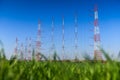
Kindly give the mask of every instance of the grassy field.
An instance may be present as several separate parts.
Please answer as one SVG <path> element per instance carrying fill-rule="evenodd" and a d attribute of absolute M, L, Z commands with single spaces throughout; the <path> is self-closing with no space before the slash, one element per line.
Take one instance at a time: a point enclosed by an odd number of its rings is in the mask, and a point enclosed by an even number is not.
<path fill-rule="evenodd" d="M 120 80 L 120 62 L 115 61 L 111 60 L 111 59 L 104 50 L 101 50 L 106 59 L 106 62 L 96 61 L 89 61 L 91 60 L 73 62 L 61 61 L 48 61 L 50 60 L 44 61 L 34 61 L 36 60 L 28 61 L 22 61 L 15 59 L 7 60 L 5 57 L 4 53 L 4 49 L 3 48 L 0 52 L 0 80 Z"/>
<path fill-rule="evenodd" d="M 36 61 L 21 61 L 13 60 L 10 61 L 2 59 L 0 61 L 0 80 L 120 80 L 120 76 L 119 78 L 120 72 L 120 63 L 113 61 L 108 62 L 104 63 L 98 62 L 85 62 L 87 61 L 81 62 L 57 62 L 44 61 L 40 62 Z"/>

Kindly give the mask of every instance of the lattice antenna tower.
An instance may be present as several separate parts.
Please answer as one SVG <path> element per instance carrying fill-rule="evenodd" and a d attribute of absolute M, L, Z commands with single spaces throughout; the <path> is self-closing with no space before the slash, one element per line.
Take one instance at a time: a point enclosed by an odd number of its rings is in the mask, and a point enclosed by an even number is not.
<path fill-rule="evenodd" d="M 97 5 L 95 5 L 94 12 L 94 59 L 97 60 L 102 60 L 102 54 L 100 50 L 101 45 L 100 36 L 100 32 L 98 22 L 98 10 Z"/>
<path fill-rule="evenodd" d="M 78 57 L 78 18 L 76 13 L 75 18 L 75 25 L 74 30 L 75 40 L 74 38 L 75 44 L 75 59 L 78 59 L 77 55 Z"/>
<path fill-rule="evenodd" d="M 24 60 L 24 48 L 23 43 L 21 43 L 20 54 L 20 59 L 23 60 Z"/>
<path fill-rule="evenodd" d="M 37 35 L 36 48 L 36 59 L 39 60 L 40 60 L 41 48 L 41 28 L 40 19 L 38 22 L 38 30 Z"/>
<path fill-rule="evenodd" d="M 16 36 L 15 47 L 14 51 L 16 58 L 18 55 L 18 38 Z"/>
<path fill-rule="evenodd" d="M 52 24 L 51 28 L 52 26 L 51 35 L 51 43 L 52 41 L 51 51 L 52 55 L 53 55 L 55 51 L 55 47 L 54 38 L 54 17 L 52 17 Z"/>
<path fill-rule="evenodd" d="M 28 52 L 28 38 L 26 38 L 26 42 L 24 43 L 26 43 L 24 47 L 25 47 L 24 50 L 25 48 L 24 55 L 24 59 L 27 60 Z"/>
<path fill-rule="evenodd" d="M 65 30 L 64 32 L 64 17 L 62 17 L 62 49 L 63 59 L 65 59 L 65 45 L 64 42 L 65 44 L 64 34 Z"/>
<path fill-rule="evenodd" d="M 32 52 L 32 40 L 30 36 L 28 44 L 28 60 L 31 60 Z"/>

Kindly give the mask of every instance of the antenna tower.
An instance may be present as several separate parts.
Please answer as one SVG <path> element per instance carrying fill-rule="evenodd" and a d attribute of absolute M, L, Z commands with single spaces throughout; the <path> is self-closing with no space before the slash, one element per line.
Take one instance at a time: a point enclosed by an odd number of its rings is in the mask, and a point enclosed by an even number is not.
<path fill-rule="evenodd" d="M 65 51 L 64 40 L 65 42 L 64 37 L 64 16 L 62 19 L 62 47 L 63 59 L 65 59 Z"/>
<path fill-rule="evenodd" d="M 25 47 L 24 50 L 25 48 L 25 52 L 24 57 L 25 55 L 24 59 L 27 60 L 28 48 L 28 38 L 26 38 L 26 43 L 24 47 Z"/>
<path fill-rule="evenodd" d="M 14 51 L 16 57 L 18 54 L 18 38 L 16 37 L 15 46 L 15 48 Z"/>
<path fill-rule="evenodd" d="M 29 38 L 28 49 L 28 60 L 31 60 L 32 50 L 31 52 L 32 46 L 31 41 L 31 37 Z"/>
<path fill-rule="evenodd" d="M 55 50 L 54 37 L 54 17 L 52 17 L 52 26 L 51 35 L 51 39 L 52 43 L 51 50 L 52 55 L 53 55 Z"/>
<path fill-rule="evenodd" d="M 78 19 L 76 14 L 75 16 L 75 26 L 74 30 L 75 38 L 75 59 L 78 59 L 77 55 L 78 57 Z"/>
<path fill-rule="evenodd" d="M 20 56 L 20 60 L 23 60 L 24 58 L 24 53 L 23 49 L 24 51 L 23 42 L 21 45 Z"/>
<path fill-rule="evenodd" d="M 39 60 L 40 60 L 40 56 L 41 52 L 40 53 L 41 49 L 40 51 L 41 45 L 41 39 L 40 41 L 41 37 L 41 28 L 40 19 L 38 22 L 38 30 L 37 35 L 36 48 L 36 59 Z"/>
<path fill-rule="evenodd" d="M 100 39 L 100 34 L 98 22 L 98 11 L 97 6 L 95 6 L 94 11 L 94 20 L 95 18 L 94 23 L 94 59 L 97 60 L 102 60 L 102 54 L 100 50 L 101 45 L 100 42 L 101 44 Z"/>

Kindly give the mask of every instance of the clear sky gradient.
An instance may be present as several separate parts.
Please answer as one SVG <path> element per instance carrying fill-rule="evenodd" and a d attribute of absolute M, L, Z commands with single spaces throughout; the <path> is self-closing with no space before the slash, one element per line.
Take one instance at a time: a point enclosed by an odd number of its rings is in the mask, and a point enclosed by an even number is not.
<path fill-rule="evenodd" d="M 93 43 L 93 34 L 94 33 L 89 30 L 94 28 L 93 22 L 94 20 L 94 5 L 96 4 L 98 5 L 99 23 L 102 47 L 107 51 L 108 51 L 110 55 L 113 54 L 116 56 L 120 50 L 120 43 L 119 45 L 120 37 L 119 38 L 120 30 L 120 0 L 0 0 L 0 39 L 4 44 L 5 51 L 8 58 L 13 54 L 15 45 L 15 39 L 17 36 L 19 40 L 19 44 L 24 43 L 25 46 L 25 41 L 26 37 L 31 37 L 33 41 L 33 44 L 36 39 L 37 33 L 38 23 L 38 19 L 42 20 L 41 21 L 42 35 L 42 46 L 43 50 L 42 52 L 46 55 L 48 55 L 50 47 L 51 47 L 51 26 L 52 16 L 54 16 L 55 33 L 54 38 L 55 36 L 55 44 L 57 52 L 61 57 L 62 43 L 62 16 L 66 17 L 65 18 L 65 49 L 66 55 L 71 59 L 74 55 L 74 16 L 77 11 L 78 17 L 78 34 L 79 52 L 79 56 L 80 56 L 87 52 L 88 54 L 93 55 L 93 46 L 89 46 L 94 44 Z"/>

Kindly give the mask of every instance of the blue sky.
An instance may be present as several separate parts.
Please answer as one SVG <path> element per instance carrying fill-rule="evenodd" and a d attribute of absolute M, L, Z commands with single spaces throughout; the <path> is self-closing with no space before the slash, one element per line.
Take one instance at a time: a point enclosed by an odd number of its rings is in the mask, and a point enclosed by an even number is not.
<path fill-rule="evenodd" d="M 115 55 L 113 56 L 117 56 L 118 52 L 120 51 L 120 47 L 119 43 L 120 39 L 119 35 L 120 33 L 120 1 L 118 0 L 0 0 L 0 39 L 4 44 L 5 51 L 8 58 L 13 54 L 15 45 L 15 38 L 18 37 L 19 41 L 19 43 L 25 43 L 26 36 L 27 37 L 31 37 L 34 41 L 36 40 L 36 36 L 38 25 L 38 19 L 42 20 L 41 21 L 42 33 L 42 47 L 44 48 L 43 53 L 47 55 L 49 50 L 51 46 L 50 33 L 51 35 L 51 24 L 52 16 L 54 16 L 55 22 L 55 43 L 56 49 L 59 55 L 61 56 L 62 36 L 61 37 L 62 31 L 62 17 L 64 14 L 65 20 L 65 51 L 67 56 L 71 57 L 75 54 L 73 54 L 74 50 L 74 15 L 76 11 L 78 15 L 78 30 L 79 35 L 78 33 L 79 40 L 78 38 L 79 48 L 79 55 L 83 55 L 86 51 L 87 52 L 91 55 L 93 55 L 93 49 L 94 48 L 89 45 L 93 45 L 93 39 L 90 39 L 93 37 L 93 33 L 89 30 L 94 28 L 93 24 L 89 24 L 94 22 L 94 14 L 93 10 L 96 3 L 98 5 L 99 17 L 99 23 L 102 47 L 107 51 L 108 51 L 110 55 L 114 53 Z"/>

